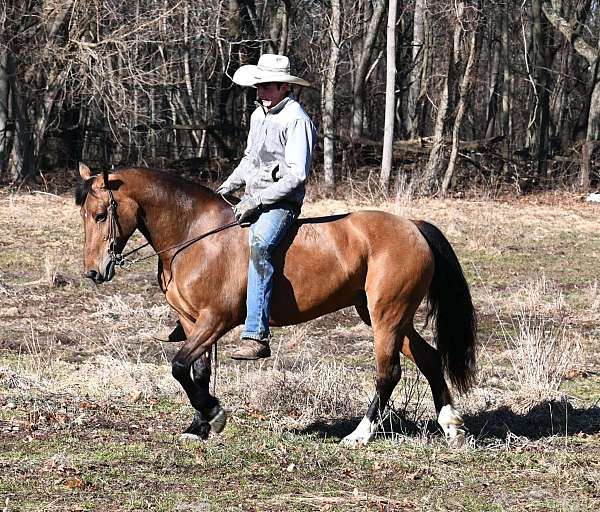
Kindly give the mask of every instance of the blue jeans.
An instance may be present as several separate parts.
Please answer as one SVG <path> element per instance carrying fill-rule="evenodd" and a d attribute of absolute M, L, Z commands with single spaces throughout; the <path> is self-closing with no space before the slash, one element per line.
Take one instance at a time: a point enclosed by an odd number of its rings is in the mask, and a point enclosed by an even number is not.
<path fill-rule="evenodd" d="M 298 214 L 298 208 L 291 205 L 283 205 L 279 204 L 269 208 L 260 214 L 257 220 L 251 225 L 249 230 L 250 260 L 248 270 L 247 301 L 247 315 L 243 332 L 241 337 L 259 340 L 267 340 L 269 335 L 269 316 L 273 285 L 274 268 L 273 263 L 273 255 L 277 247 L 288 231 Z"/>

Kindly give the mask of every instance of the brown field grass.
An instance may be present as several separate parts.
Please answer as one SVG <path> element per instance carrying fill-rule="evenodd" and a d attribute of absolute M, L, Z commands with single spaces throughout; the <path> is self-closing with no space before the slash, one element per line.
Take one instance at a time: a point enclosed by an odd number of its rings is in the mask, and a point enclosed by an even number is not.
<path fill-rule="evenodd" d="M 435 426 L 430 391 L 413 366 L 404 363 L 404 377 L 377 439 L 363 450 L 347 451 L 338 444 L 363 414 L 374 387 L 371 331 L 348 309 L 301 326 L 277 330 L 274 342 L 275 356 L 263 363 L 234 363 L 226 358 L 233 331 L 220 343 L 216 390 L 232 417 L 224 433 L 198 445 L 179 444 L 177 436 L 191 418 L 187 400 L 171 376 L 169 362 L 177 347 L 153 341 L 151 334 L 174 319 L 157 286 L 153 260 L 119 273 L 113 282 L 98 287 L 81 278 L 82 223 L 71 197 L 42 193 L 0 194 L 0 506 L 8 510 L 597 510 L 600 504 L 600 297 L 598 266 L 600 259 L 600 206 L 585 204 L 573 195 L 549 194 L 512 200 L 410 200 L 407 194 L 386 200 L 374 190 L 353 188 L 345 200 L 320 199 L 307 202 L 303 216 L 315 216 L 371 207 L 433 222 L 442 229 L 456 249 L 471 286 L 480 322 L 480 371 L 478 385 L 469 395 L 456 399 L 470 432 L 469 442 L 460 449 L 449 448 Z"/>

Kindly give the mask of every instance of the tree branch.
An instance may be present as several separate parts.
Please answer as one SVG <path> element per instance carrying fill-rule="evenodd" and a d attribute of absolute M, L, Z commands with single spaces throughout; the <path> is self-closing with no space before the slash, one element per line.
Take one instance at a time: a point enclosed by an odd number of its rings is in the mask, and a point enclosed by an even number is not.
<path fill-rule="evenodd" d="M 574 27 L 575 22 L 569 22 L 562 17 L 560 15 L 549 0 L 542 1 L 542 9 L 545 15 L 552 26 L 564 35 L 570 42 L 578 53 L 587 60 L 590 66 L 593 66 L 598 58 L 599 52 L 592 46 L 587 43 L 577 32 Z"/>

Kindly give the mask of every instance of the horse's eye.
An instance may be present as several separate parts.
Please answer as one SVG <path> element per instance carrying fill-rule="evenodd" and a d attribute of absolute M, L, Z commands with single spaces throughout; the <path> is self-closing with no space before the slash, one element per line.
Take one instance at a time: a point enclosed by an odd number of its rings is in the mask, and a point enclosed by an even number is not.
<path fill-rule="evenodd" d="M 100 212 L 102 213 L 97 213 L 95 216 L 95 220 L 97 223 L 102 222 L 103 222 L 106 220 L 107 216 L 106 212 Z"/>

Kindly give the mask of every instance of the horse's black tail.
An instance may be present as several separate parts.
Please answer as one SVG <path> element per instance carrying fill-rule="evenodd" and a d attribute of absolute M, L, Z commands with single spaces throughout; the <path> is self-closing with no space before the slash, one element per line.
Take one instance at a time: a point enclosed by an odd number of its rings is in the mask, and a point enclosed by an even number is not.
<path fill-rule="evenodd" d="M 457 257 L 449 242 L 438 228 L 426 221 L 415 221 L 416 226 L 427 241 L 434 255 L 435 267 L 433 278 L 428 293 L 428 312 L 427 319 L 434 318 L 436 324 L 434 329 L 436 345 L 441 358 L 443 367 L 454 387 L 461 393 L 468 391 L 474 383 L 476 372 L 476 343 L 477 321 L 468 285 Z"/>

